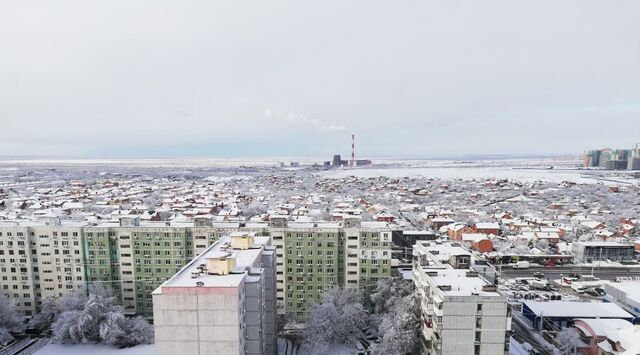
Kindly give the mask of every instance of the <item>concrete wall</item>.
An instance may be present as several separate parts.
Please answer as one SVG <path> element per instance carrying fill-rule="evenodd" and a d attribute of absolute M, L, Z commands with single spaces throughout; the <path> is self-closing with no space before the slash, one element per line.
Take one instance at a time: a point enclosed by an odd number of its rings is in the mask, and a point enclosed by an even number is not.
<path fill-rule="evenodd" d="M 179 293 L 153 294 L 155 334 L 155 347 L 157 355 L 192 354 L 209 355 L 232 354 L 243 354 L 241 335 L 244 326 L 241 321 L 242 308 L 238 302 L 245 297 L 236 290 L 224 290 L 224 292 L 216 293 L 210 288 L 185 288 Z"/>
<path fill-rule="evenodd" d="M 264 321 L 263 331 L 265 346 L 265 354 L 275 354 L 277 351 L 277 309 L 276 286 L 276 278 L 275 274 L 276 266 L 276 252 L 274 247 L 265 247 L 261 260 L 264 271 L 263 277 L 264 279 L 264 313 L 263 317 Z"/>

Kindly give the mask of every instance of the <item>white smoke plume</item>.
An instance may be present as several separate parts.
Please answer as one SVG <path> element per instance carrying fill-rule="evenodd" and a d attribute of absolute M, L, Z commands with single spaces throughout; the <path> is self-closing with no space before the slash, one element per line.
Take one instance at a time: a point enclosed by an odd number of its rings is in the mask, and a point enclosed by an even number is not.
<path fill-rule="evenodd" d="M 349 133 L 345 126 L 333 124 L 326 124 L 318 120 L 299 113 L 291 112 L 275 111 L 271 109 L 266 109 L 263 114 L 266 118 L 284 121 L 295 126 L 304 126 L 323 133 Z"/>

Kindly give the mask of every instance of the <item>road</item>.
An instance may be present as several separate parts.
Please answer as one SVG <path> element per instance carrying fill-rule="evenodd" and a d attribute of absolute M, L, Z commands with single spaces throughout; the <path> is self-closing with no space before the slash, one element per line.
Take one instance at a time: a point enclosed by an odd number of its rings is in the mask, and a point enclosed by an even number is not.
<path fill-rule="evenodd" d="M 533 266 L 527 269 L 514 269 L 510 266 L 496 267 L 503 279 L 509 278 L 528 277 L 532 277 L 534 272 L 541 272 L 545 274 L 545 278 L 554 279 L 560 278 L 560 275 L 567 276 L 573 273 L 590 275 L 592 270 L 591 266 L 585 266 L 567 265 L 563 266 L 546 267 L 542 266 Z M 611 266 L 596 266 L 594 269 L 594 276 L 604 280 L 615 281 L 616 277 L 620 276 L 627 277 L 640 277 L 640 267 L 634 266 L 629 267 Z"/>

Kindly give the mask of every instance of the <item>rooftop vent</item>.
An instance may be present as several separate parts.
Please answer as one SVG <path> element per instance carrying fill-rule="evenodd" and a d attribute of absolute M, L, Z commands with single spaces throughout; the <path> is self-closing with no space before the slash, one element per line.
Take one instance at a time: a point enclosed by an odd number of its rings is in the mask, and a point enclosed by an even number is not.
<path fill-rule="evenodd" d="M 235 258 L 228 253 L 222 254 L 207 258 L 207 266 L 208 274 L 213 275 L 226 275 L 230 273 L 235 267 L 236 262 Z"/>
<path fill-rule="evenodd" d="M 443 291 L 451 291 L 452 289 L 451 285 L 441 285 L 437 287 L 439 288 L 439 289 Z"/>
<path fill-rule="evenodd" d="M 478 272 L 469 270 L 470 271 L 466 271 L 466 276 L 469 277 L 476 277 L 478 276 Z"/>
<path fill-rule="evenodd" d="M 196 287 L 200 287 L 204 286 L 204 282 L 200 281 L 199 281 L 197 282 L 196 283 Z"/>
<path fill-rule="evenodd" d="M 231 239 L 231 245 L 233 249 L 247 250 L 248 249 L 254 244 L 254 237 L 251 235 L 234 235 Z"/>
<path fill-rule="evenodd" d="M 495 285 L 486 285 L 482 287 L 482 291 L 489 292 L 497 292 L 497 286 Z"/>

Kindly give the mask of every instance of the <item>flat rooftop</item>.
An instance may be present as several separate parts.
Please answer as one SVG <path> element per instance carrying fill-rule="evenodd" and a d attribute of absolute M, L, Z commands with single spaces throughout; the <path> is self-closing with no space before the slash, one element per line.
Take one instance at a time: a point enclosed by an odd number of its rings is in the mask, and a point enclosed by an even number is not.
<path fill-rule="evenodd" d="M 224 236 L 213 244 L 201 254 L 195 258 L 171 278 L 161 285 L 160 288 L 171 287 L 196 287 L 196 282 L 202 282 L 202 287 L 238 287 L 247 274 L 249 269 L 259 267 L 260 263 L 260 257 L 263 247 L 268 245 L 271 237 L 254 237 L 254 244 L 250 249 L 242 250 L 231 248 L 231 236 Z M 232 273 L 225 275 L 210 275 L 206 273 L 202 273 L 196 278 L 192 278 L 192 273 L 199 271 L 198 266 L 201 264 L 207 264 L 207 259 L 221 256 L 226 256 L 230 258 L 235 258 L 235 267 Z"/>
<path fill-rule="evenodd" d="M 617 242 L 607 242 L 592 241 L 588 242 L 575 242 L 572 244 L 577 245 L 591 246 L 598 247 L 633 247 L 633 245 L 631 244 L 624 244 Z"/>
<path fill-rule="evenodd" d="M 483 291 L 483 286 L 490 286 L 491 284 L 479 276 L 467 276 L 467 271 L 473 271 L 469 269 L 453 269 L 448 263 L 444 269 L 425 269 L 430 273 L 437 272 L 437 276 L 428 275 L 431 279 L 440 289 L 443 294 L 447 296 L 469 296 L 473 294 L 480 296 L 501 297 L 499 293 L 495 291 Z M 444 290 L 439 286 L 450 286 L 451 290 Z"/>
<path fill-rule="evenodd" d="M 471 263 L 473 257 L 472 253 L 468 250 L 460 246 L 456 243 L 448 241 L 436 243 L 435 241 L 423 241 L 416 243 L 416 253 L 426 252 L 429 264 L 421 267 L 421 268 L 445 296 L 469 296 L 473 295 L 495 297 L 502 297 L 497 291 L 490 290 L 486 291 L 482 290 L 484 286 L 491 286 L 491 284 L 472 270 L 468 268 L 454 268 L 449 262 L 450 256 L 459 255 L 468 255 Z"/>
<path fill-rule="evenodd" d="M 608 284 L 609 287 L 614 288 L 623 292 L 626 294 L 625 299 L 640 303 L 640 282 L 625 282 L 613 283 L 613 282 Z"/>
<path fill-rule="evenodd" d="M 416 250 L 418 251 L 423 250 L 428 252 L 433 255 L 434 258 L 443 263 L 448 263 L 449 257 L 456 255 L 467 255 L 471 256 L 472 252 L 467 249 L 463 247 L 458 243 L 453 242 L 449 241 L 440 242 L 434 241 L 420 241 L 415 244 L 420 246 Z"/>
<path fill-rule="evenodd" d="M 543 302 L 525 301 L 524 303 L 531 311 L 537 315 L 541 315 L 545 317 L 570 318 L 617 318 L 630 319 L 635 317 L 613 303 L 589 302 L 573 302 L 559 301 Z"/>

